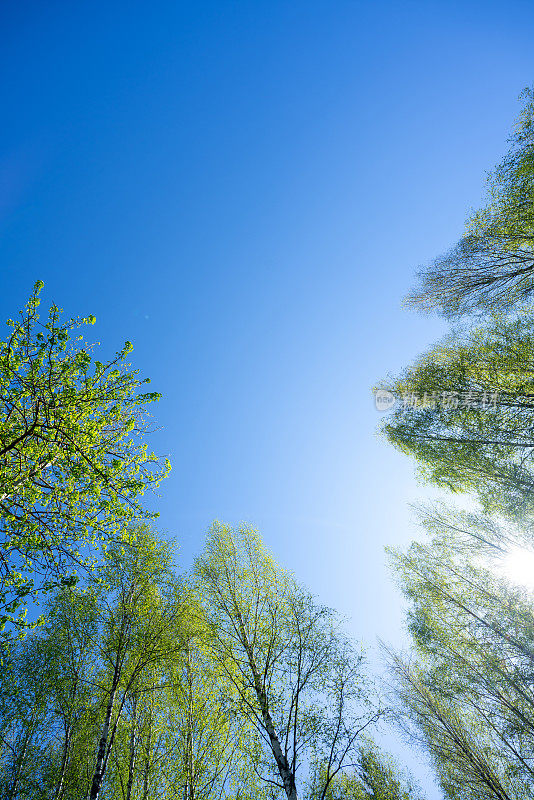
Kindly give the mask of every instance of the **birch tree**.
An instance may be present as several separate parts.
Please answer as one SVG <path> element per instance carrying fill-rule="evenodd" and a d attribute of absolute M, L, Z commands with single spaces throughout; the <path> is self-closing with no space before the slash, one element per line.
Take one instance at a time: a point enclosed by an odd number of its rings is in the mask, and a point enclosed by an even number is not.
<path fill-rule="evenodd" d="M 395 410 L 384 419 L 383 431 L 392 444 L 415 458 L 422 476 L 437 485 L 455 492 L 470 492 L 476 495 L 487 511 L 504 511 L 511 514 L 526 513 L 531 508 L 534 485 L 534 316 L 530 311 L 521 315 L 497 317 L 462 334 L 451 335 L 432 349 L 388 386 L 397 398 Z"/>
<path fill-rule="evenodd" d="M 205 622 L 201 608 L 196 606 L 195 629 L 190 631 L 180 657 L 169 664 L 165 679 L 168 687 L 162 698 L 158 721 L 161 738 L 155 760 L 160 790 L 164 795 L 176 793 L 186 800 L 218 800 L 254 797 L 259 799 L 264 795 L 253 767 L 258 761 L 252 728 L 247 719 L 235 714 L 236 693 L 226 678 L 226 673 L 212 654 L 209 629 Z"/>
<path fill-rule="evenodd" d="M 2 704 L 0 720 L 0 784 L 2 796 L 9 800 L 15 800 L 19 797 L 38 796 L 40 791 L 39 776 L 43 774 L 45 763 L 43 757 L 43 739 L 48 726 L 51 722 L 51 712 L 48 694 L 49 688 L 46 669 L 41 673 L 44 652 L 41 643 L 37 641 L 18 645 L 10 658 L 5 661 L 2 677 Z"/>
<path fill-rule="evenodd" d="M 408 298 L 408 303 L 416 308 L 440 312 L 449 317 L 491 311 L 506 311 L 531 299 L 534 288 L 534 92 L 528 88 L 523 94 L 524 104 L 511 138 L 510 148 L 504 159 L 488 177 L 488 203 L 468 221 L 467 230 L 457 245 L 419 273 L 419 285 Z"/>
<path fill-rule="evenodd" d="M 251 528 L 241 527 L 238 531 L 217 522 L 211 530 L 205 552 L 196 565 L 200 591 L 212 629 L 213 651 L 233 691 L 237 693 L 236 710 L 254 725 L 264 749 L 264 768 L 260 775 L 276 791 L 282 791 L 289 800 L 296 800 L 304 791 L 306 766 L 314 755 L 326 764 L 324 780 L 326 788 L 356 755 L 361 734 L 379 718 L 380 710 L 370 702 L 368 686 L 362 672 L 363 658 L 341 634 L 336 616 L 331 610 L 321 606 L 282 569 L 264 547 L 258 533 Z"/>
<path fill-rule="evenodd" d="M 382 800 L 422 800 L 423 796 L 419 787 L 409 773 L 399 768 L 395 761 L 380 750 L 372 740 L 366 739 L 361 746 L 356 762 L 351 769 L 341 773 L 325 787 L 324 764 L 316 764 L 310 787 L 310 797 L 314 800 L 321 798 L 325 800 Z"/>
<path fill-rule="evenodd" d="M 182 648 L 187 605 L 176 582 L 172 577 L 169 547 L 156 541 L 146 530 L 132 531 L 122 545 L 115 545 L 107 551 L 103 577 L 106 594 L 101 598 L 99 658 L 103 665 L 98 687 L 105 698 L 105 708 L 101 724 L 95 763 L 88 800 L 98 800 L 114 743 L 128 701 L 135 697 L 138 692 L 149 693 L 158 691 L 165 660 L 170 658 Z"/>
<path fill-rule="evenodd" d="M 532 524 L 512 524 L 477 514 L 451 510 L 438 506 L 420 511 L 422 523 L 431 536 L 430 542 L 414 542 L 407 553 L 392 552 L 393 563 L 400 585 L 410 602 L 409 621 L 416 657 L 413 661 L 388 652 L 398 690 L 410 718 L 415 724 L 416 737 L 430 750 L 444 786 L 456 797 L 518 800 L 532 796 L 534 789 L 534 699 L 532 679 L 534 667 L 534 606 L 532 596 L 525 588 L 512 586 L 496 566 L 512 547 L 532 548 L 534 542 Z"/>

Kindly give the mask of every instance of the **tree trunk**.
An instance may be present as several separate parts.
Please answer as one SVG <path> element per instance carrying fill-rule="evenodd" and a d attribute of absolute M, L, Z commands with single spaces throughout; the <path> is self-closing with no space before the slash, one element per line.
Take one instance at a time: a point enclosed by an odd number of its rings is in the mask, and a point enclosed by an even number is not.
<path fill-rule="evenodd" d="M 25 742 L 20 758 L 17 765 L 13 782 L 10 792 L 9 796 L 9 800 L 15 800 L 18 788 L 18 785 L 28 746 L 30 738 L 30 736 L 28 735 Z"/>
<path fill-rule="evenodd" d="M 134 777 L 135 764 L 136 760 L 136 723 L 137 701 L 138 703 L 137 695 L 134 695 L 133 699 L 132 716 L 132 723 L 129 747 L 129 769 L 125 800 L 131 800 Z"/>
<path fill-rule="evenodd" d="M 64 745 L 58 785 L 55 797 L 55 800 L 60 800 L 63 793 L 65 776 L 68 758 L 69 747 L 70 747 L 71 730 L 70 725 L 65 732 L 65 741 Z"/>
<path fill-rule="evenodd" d="M 116 665 L 113 683 L 106 711 L 106 713 L 98 750 L 96 764 L 90 791 L 89 800 L 98 800 L 107 761 L 106 754 L 107 756 L 108 741 L 118 682 L 118 665 Z"/>
<path fill-rule="evenodd" d="M 148 731 L 145 765 L 143 784 L 143 789 L 142 800 L 148 800 L 149 786 L 149 775 L 151 763 L 151 754 L 152 732 L 152 713 L 150 712 L 149 726 Z"/>
<path fill-rule="evenodd" d="M 262 685 L 260 677 L 252 650 L 249 645 L 241 619 L 240 626 L 244 644 L 254 681 L 255 692 L 260 706 L 263 721 L 265 729 L 268 735 L 271 748 L 284 788 L 288 800 L 298 800 L 298 798 L 294 776 L 287 759 L 283 752 L 281 745 L 272 720 L 266 695 Z"/>
<path fill-rule="evenodd" d="M 274 726 L 268 707 L 265 695 L 262 689 L 255 685 L 256 692 L 260 704 L 264 725 L 268 735 L 271 747 L 288 800 L 298 800 L 297 792 L 294 778 L 288 762 L 282 750 L 279 739 L 276 733 Z M 255 680 L 256 685 L 256 675 Z"/>
<path fill-rule="evenodd" d="M 193 704 L 193 696 L 191 669 L 191 651 L 188 647 L 186 660 L 187 668 L 188 705 L 187 716 L 186 743 L 185 763 L 186 775 L 186 800 L 194 800 L 195 793 L 194 788 L 193 761 L 193 736 L 192 732 Z"/>
<path fill-rule="evenodd" d="M 25 738 L 23 749 L 17 764 L 12 786 L 8 798 L 11 800 L 15 800 L 18 789 L 18 785 L 24 764 L 27 751 L 30 742 L 32 738 L 35 726 L 35 718 L 31 722 L 30 726 Z"/>

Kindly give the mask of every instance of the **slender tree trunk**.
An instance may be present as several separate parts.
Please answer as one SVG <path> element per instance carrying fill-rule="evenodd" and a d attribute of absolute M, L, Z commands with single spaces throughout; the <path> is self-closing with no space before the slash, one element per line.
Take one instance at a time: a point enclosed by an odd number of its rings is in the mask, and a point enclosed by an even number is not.
<path fill-rule="evenodd" d="M 64 788 L 64 782 L 68 758 L 68 754 L 70 746 L 71 732 L 71 728 L 69 725 L 65 732 L 65 740 L 62 757 L 60 772 L 57 789 L 55 797 L 55 800 L 59 800 L 62 796 Z"/>
<path fill-rule="evenodd" d="M 241 633 L 254 681 L 255 692 L 260 706 L 263 721 L 265 729 L 268 735 L 271 748 L 284 788 L 288 800 L 298 800 L 295 779 L 289 763 L 283 752 L 270 712 L 267 698 L 264 690 L 251 647 L 248 642 L 242 621 L 240 620 Z"/>
<path fill-rule="evenodd" d="M 90 791 L 89 800 L 98 800 L 107 761 L 108 742 L 115 699 L 118 683 L 118 675 L 119 671 L 117 662 L 115 668 L 113 682 L 107 707 L 105 719 L 99 744 L 96 763 Z"/>
<path fill-rule="evenodd" d="M 194 800 L 194 793 L 193 756 L 193 736 L 192 732 L 193 702 L 192 694 L 193 694 L 192 684 L 191 663 L 191 651 L 188 647 L 186 660 L 187 668 L 188 706 L 187 715 L 186 744 L 185 762 L 186 772 L 186 800 Z"/>
<path fill-rule="evenodd" d="M 125 800 L 131 800 L 132 794 L 136 757 L 136 729 L 137 705 L 138 699 L 136 694 L 133 698 L 132 717 L 132 723 L 129 747 L 129 769 Z"/>
<path fill-rule="evenodd" d="M 22 752 L 18 761 L 11 789 L 7 800 L 15 800 L 22 771 L 28 747 L 32 737 L 35 723 L 33 720 L 26 735 Z"/>
<path fill-rule="evenodd" d="M 143 783 L 143 789 L 142 800 L 148 800 L 149 786 L 149 777 L 151 757 L 152 729 L 152 712 L 150 712 L 149 724 L 147 742 L 145 764 Z"/>
<path fill-rule="evenodd" d="M 256 693 L 259 701 L 265 728 L 268 735 L 271 747 L 288 800 L 298 800 L 297 792 L 294 777 L 289 764 L 282 750 L 280 742 L 275 730 L 265 695 L 260 684 L 258 687 L 257 675 L 254 675 Z"/>

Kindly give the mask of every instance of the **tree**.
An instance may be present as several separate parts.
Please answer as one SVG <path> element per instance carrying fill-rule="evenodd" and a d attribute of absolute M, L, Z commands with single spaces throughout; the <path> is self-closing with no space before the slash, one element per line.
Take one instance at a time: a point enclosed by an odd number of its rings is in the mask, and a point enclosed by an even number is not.
<path fill-rule="evenodd" d="M 367 740 L 361 746 L 354 769 L 340 774 L 330 783 L 324 795 L 316 790 L 316 786 L 325 787 L 324 765 L 317 765 L 310 789 L 310 796 L 313 800 L 317 797 L 324 796 L 325 800 L 390 800 L 421 800 L 422 795 L 411 775 L 404 773 L 392 759 L 382 752 L 371 740 Z"/>
<path fill-rule="evenodd" d="M 47 602 L 45 624 L 8 650 L 0 680 L 0 793 L 10 800 L 218 800 L 278 800 L 286 791 L 288 777 L 293 796 L 316 800 L 351 799 L 404 800 L 420 796 L 411 781 L 364 736 L 382 714 L 362 669 L 362 657 L 341 633 L 335 613 L 317 604 L 267 553 L 257 533 L 247 528 L 236 531 L 216 524 L 192 582 L 177 578 L 172 567 L 171 548 L 156 539 L 147 527 L 132 528 L 108 548 L 90 586 L 59 587 Z"/>
<path fill-rule="evenodd" d="M 48 604 L 47 621 L 39 638 L 41 644 L 42 658 L 38 680 L 42 681 L 45 674 L 51 713 L 51 725 L 47 734 L 57 730 L 56 743 L 48 754 L 48 767 L 41 781 L 41 785 L 49 784 L 55 800 L 63 800 L 68 772 L 76 739 L 84 728 L 83 720 L 92 702 L 92 679 L 94 675 L 96 656 L 95 647 L 98 633 L 97 596 L 94 591 L 82 592 L 72 587 L 61 590 Z"/>
<path fill-rule="evenodd" d="M 127 703 L 131 702 L 133 711 L 131 725 L 135 726 L 139 693 L 153 693 L 159 690 L 165 661 L 182 650 L 188 606 L 170 570 L 170 554 L 168 546 L 157 542 L 146 529 L 130 532 L 129 539 L 108 549 L 102 577 L 108 593 L 102 597 L 99 612 L 100 637 L 98 649 L 103 668 L 99 681 L 100 689 L 106 699 L 88 800 L 98 800 L 114 743 Z"/>
<path fill-rule="evenodd" d="M 534 290 L 534 89 L 523 92 L 525 102 L 513 135 L 511 148 L 489 179 L 489 201 L 487 206 L 473 216 L 465 234 L 451 251 L 435 260 L 428 268 L 419 273 L 419 285 L 408 298 L 408 304 L 418 308 L 432 311 L 439 310 L 447 317 L 490 310 L 506 310 L 530 298 Z"/>
<path fill-rule="evenodd" d="M 450 797 L 518 799 L 531 797 L 534 790 L 534 699 L 532 679 L 534 667 L 534 613 L 532 598 L 526 590 L 510 586 L 491 562 L 501 558 L 510 547 L 533 545 L 532 526 L 506 524 L 479 514 L 447 510 L 443 505 L 420 511 L 422 523 L 432 537 L 428 544 L 414 542 L 406 554 L 392 551 L 393 565 L 402 589 L 410 601 L 409 625 L 418 658 L 414 664 L 389 651 L 389 656 L 399 693 L 409 717 L 415 725 L 416 736 L 430 750 L 444 786 Z"/>
<path fill-rule="evenodd" d="M 164 745 L 158 761 L 159 785 L 169 794 L 179 786 L 183 800 L 214 800 L 219 798 L 262 797 L 263 793 L 254 769 L 259 757 L 254 748 L 253 730 L 247 719 L 235 714 L 236 693 L 226 679 L 226 671 L 233 669 L 229 664 L 224 670 L 212 656 L 211 635 L 200 606 L 196 604 L 196 625 L 185 642 L 182 657 L 173 662 L 166 678 L 169 688 L 164 696 L 159 724 L 164 734 Z"/>
<path fill-rule="evenodd" d="M 532 795 L 532 784 L 517 779 L 499 750 L 493 746 L 487 730 L 478 728 L 476 719 L 460 711 L 459 705 L 449 698 L 447 702 L 440 693 L 436 693 L 424 673 L 395 653 L 390 653 L 390 669 L 396 680 L 397 695 L 414 726 L 411 731 L 413 741 L 419 741 L 426 746 L 432 757 L 445 795 L 452 800 L 528 800 Z"/>
<path fill-rule="evenodd" d="M 278 566 L 264 547 L 258 533 L 247 526 L 236 530 L 216 522 L 211 531 L 204 554 L 196 563 L 199 589 L 212 630 L 214 658 L 218 661 L 229 685 L 237 695 L 236 710 L 254 725 L 265 750 L 263 778 L 277 791 L 283 791 L 290 800 L 297 800 L 299 783 L 305 786 L 304 768 L 311 758 L 324 765 L 324 781 L 318 792 L 324 796 L 330 784 L 356 756 L 361 733 L 378 720 L 382 711 L 370 702 L 369 689 L 362 674 L 362 657 L 341 634 L 335 615 L 331 610 L 316 604 L 312 597 Z"/>
<path fill-rule="evenodd" d="M 43 663 L 43 650 L 38 641 L 21 644 L 17 647 L 16 659 L 6 660 L 2 674 L 2 705 L 0 719 L 0 794 L 8 800 L 14 800 L 21 796 L 35 796 L 39 790 L 39 782 L 37 776 L 43 772 L 42 744 L 43 734 L 50 722 L 51 717 L 48 693 L 48 684 L 46 671 L 39 676 Z"/>
<path fill-rule="evenodd" d="M 159 394 L 142 392 L 143 381 L 125 362 L 132 347 L 129 342 L 107 363 L 93 361 L 78 332 L 81 326 L 94 323 L 94 317 L 60 322 L 60 310 L 52 305 L 47 322 L 40 323 L 37 311 L 42 283 L 38 282 L 19 321 L 8 320 L 11 331 L 5 342 L 0 342 L 0 510 L 1 514 L 0 605 L 0 625 L 5 628 L 4 637 L 35 624 L 25 622 L 27 602 L 37 597 L 40 591 L 74 581 L 76 572 L 93 569 L 101 542 L 119 540 L 128 525 L 151 516 L 139 502 L 146 487 L 155 487 L 170 467 L 161 465 L 142 440 L 148 429 L 146 404 L 158 399 Z"/>
<path fill-rule="evenodd" d="M 14 799 L 67 800 L 84 797 L 96 800 L 103 794 L 114 797 L 119 785 L 124 788 L 124 797 L 132 800 L 141 784 L 145 800 L 149 798 L 153 730 L 159 703 L 166 696 L 167 684 L 163 677 L 169 674 L 171 664 L 181 657 L 189 611 L 187 594 L 172 573 L 169 547 L 156 541 L 146 528 L 130 531 L 121 544 L 110 546 L 98 571 L 99 583 L 88 588 L 64 587 L 49 602 L 46 622 L 27 641 L 15 644 L 8 653 L 1 695 L 0 732 L 3 745 L 2 764 L 6 797 Z"/>
<path fill-rule="evenodd" d="M 385 420 L 383 431 L 393 444 L 416 458 L 423 477 L 440 486 L 456 492 L 475 492 L 487 511 L 525 512 L 532 505 L 534 438 L 534 317 L 529 313 L 511 317 L 494 317 L 490 322 L 459 335 L 451 335 L 403 373 L 391 386 L 393 392 L 399 400 L 393 414 Z"/>

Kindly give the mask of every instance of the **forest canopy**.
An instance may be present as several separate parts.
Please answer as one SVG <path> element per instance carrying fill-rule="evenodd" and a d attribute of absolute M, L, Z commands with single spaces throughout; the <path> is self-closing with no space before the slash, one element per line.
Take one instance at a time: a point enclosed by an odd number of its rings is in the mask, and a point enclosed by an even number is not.
<path fill-rule="evenodd" d="M 438 311 L 452 322 L 451 332 L 392 381 L 380 384 L 395 400 L 393 410 L 384 420 L 382 432 L 395 447 L 414 458 L 421 479 L 460 497 L 456 508 L 444 502 L 417 511 L 425 538 L 414 541 L 407 551 L 390 551 L 391 569 L 409 605 L 407 623 L 412 645 L 409 653 L 398 653 L 384 646 L 391 677 L 391 697 L 398 723 L 410 741 L 430 754 L 445 797 L 466 800 L 526 800 L 534 795 L 533 683 L 534 649 L 534 583 L 515 585 L 503 568 L 511 552 L 528 562 L 534 549 L 533 521 L 534 389 L 533 310 L 534 241 L 534 94 L 526 89 L 522 109 L 505 158 L 489 176 L 489 203 L 472 216 L 458 244 L 420 273 L 420 282 L 408 302 L 427 311 Z"/>
<path fill-rule="evenodd" d="M 408 653 L 383 645 L 389 678 L 380 684 L 362 647 L 347 635 L 343 621 L 278 562 L 254 527 L 214 522 L 194 563 L 188 569 L 177 563 L 178 543 L 157 529 L 156 489 L 171 469 L 169 462 L 150 451 L 150 404 L 160 397 L 129 363 L 132 345 L 127 341 L 111 359 L 100 362 L 82 333 L 95 317 L 65 320 L 55 304 L 42 322 L 38 313 L 42 283 L 37 282 L 27 304 L 0 343 L 0 495 L 2 535 L 0 566 L 0 797 L 15 800 L 423 800 L 426 790 L 378 744 L 387 726 L 396 725 L 415 752 L 429 759 L 444 797 L 454 800 L 526 800 L 534 795 L 534 587 L 514 585 L 501 566 L 510 553 L 534 554 L 534 93 L 528 89 L 506 156 L 490 176 L 488 204 L 472 215 L 458 244 L 423 271 L 409 303 L 444 315 L 453 325 L 448 335 L 381 389 L 392 393 L 394 408 L 384 419 L 382 433 L 396 447 L 414 459 L 423 480 L 468 501 L 455 507 L 444 501 L 417 509 L 421 532 L 407 550 L 389 549 L 390 569 L 407 603 Z"/>

